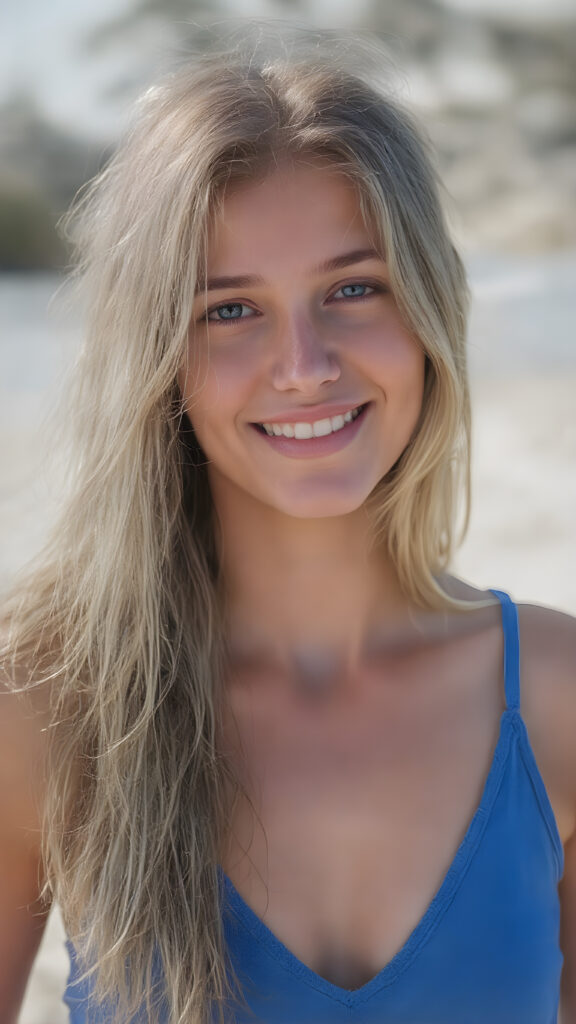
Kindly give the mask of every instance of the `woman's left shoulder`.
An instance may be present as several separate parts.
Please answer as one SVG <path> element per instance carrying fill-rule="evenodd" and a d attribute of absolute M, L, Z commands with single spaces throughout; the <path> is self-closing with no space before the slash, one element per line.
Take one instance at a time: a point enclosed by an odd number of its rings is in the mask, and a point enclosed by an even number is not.
<path fill-rule="evenodd" d="M 562 979 L 561 1015 L 566 1024 L 576 1020 L 576 847 L 576 617 L 540 606 L 519 605 L 521 665 L 521 708 L 532 746 L 551 804 L 564 850 L 564 868 L 559 890 L 561 909 L 560 939 L 564 960 Z"/>
<path fill-rule="evenodd" d="M 521 670 L 524 685 L 534 684 L 538 687 L 559 689 L 559 695 L 566 690 L 566 697 L 570 699 L 570 693 L 576 701 L 576 617 L 561 611 L 542 606 L 529 604 L 518 604 L 518 613 L 520 634 Z"/>
<path fill-rule="evenodd" d="M 520 604 L 518 608 L 520 636 L 521 711 L 539 764 L 552 789 L 557 793 L 560 801 L 564 800 L 576 811 L 576 618 L 561 611 L 534 605 Z"/>

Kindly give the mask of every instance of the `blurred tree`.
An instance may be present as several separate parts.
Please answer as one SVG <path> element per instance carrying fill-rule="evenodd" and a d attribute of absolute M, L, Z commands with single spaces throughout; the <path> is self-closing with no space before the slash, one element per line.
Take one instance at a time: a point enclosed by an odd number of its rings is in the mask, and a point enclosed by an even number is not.
<path fill-rule="evenodd" d="M 14 271 L 52 269 L 63 266 L 66 261 L 66 250 L 56 231 L 53 214 L 45 197 L 38 191 L 14 181 L 0 181 L 0 271 Z"/>
<path fill-rule="evenodd" d="M 0 137 L 0 270 L 32 270 L 61 266 L 66 262 L 67 252 L 57 233 L 57 221 L 83 183 L 97 172 L 107 154 L 94 143 L 74 136 L 46 120 L 41 113 L 34 99 L 24 92 L 10 97 L 0 108 L 3 131 Z"/>
<path fill-rule="evenodd" d="M 83 139 L 46 119 L 34 98 L 26 92 L 18 92 L 9 97 L 0 107 L 0 117 L 3 129 L 0 139 L 0 158 L 1 174 L 20 181 L 33 191 L 43 192 L 55 215 L 59 215 L 69 204 L 81 184 L 96 173 L 109 154 L 102 146 L 89 139 Z"/>

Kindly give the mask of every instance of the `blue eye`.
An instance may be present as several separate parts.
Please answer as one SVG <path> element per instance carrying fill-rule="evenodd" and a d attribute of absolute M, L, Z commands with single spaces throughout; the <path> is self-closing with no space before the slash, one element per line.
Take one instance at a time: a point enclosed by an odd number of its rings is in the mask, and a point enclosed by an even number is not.
<path fill-rule="evenodd" d="M 219 305 L 206 313 L 206 320 L 212 322 L 223 322 L 235 320 L 245 319 L 251 316 L 255 315 L 251 307 L 239 302 L 232 302 Z M 247 316 L 242 312 L 247 311 Z"/>
<path fill-rule="evenodd" d="M 333 298 L 337 298 L 342 297 L 346 299 L 363 298 L 374 292 L 375 288 L 367 284 L 361 283 L 350 283 L 342 286 L 334 293 Z"/>

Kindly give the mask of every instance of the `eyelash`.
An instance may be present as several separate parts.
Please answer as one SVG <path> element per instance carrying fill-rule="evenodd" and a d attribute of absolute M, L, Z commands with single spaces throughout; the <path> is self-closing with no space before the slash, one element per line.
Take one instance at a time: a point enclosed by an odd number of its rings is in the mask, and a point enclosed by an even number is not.
<path fill-rule="evenodd" d="M 238 301 L 231 301 L 220 303 L 206 311 L 204 315 L 200 317 L 200 322 L 210 323 L 228 326 L 228 325 L 250 319 L 254 316 L 260 316 L 248 303 Z M 367 294 L 356 296 L 345 296 L 335 301 L 340 302 L 362 302 L 373 295 L 385 293 L 389 290 L 381 283 L 361 281 L 343 283 L 328 299 L 333 300 L 335 296 L 345 288 L 354 287 L 362 287 L 369 290 Z M 236 307 L 252 310 L 252 315 L 226 318 L 210 317 L 222 309 Z"/>

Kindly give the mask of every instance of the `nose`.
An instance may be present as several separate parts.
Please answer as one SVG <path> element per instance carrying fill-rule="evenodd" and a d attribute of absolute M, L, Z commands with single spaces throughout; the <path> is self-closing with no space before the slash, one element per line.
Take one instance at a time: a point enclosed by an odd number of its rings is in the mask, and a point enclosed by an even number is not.
<path fill-rule="evenodd" d="M 323 337 L 322 333 L 307 317 L 295 315 L 279 329 L 272 376 L 274 385 L 278 391 L 296 390 L 308 396 L 315 396 L 324 384 L 334 382 L 339 379 L 341 371 L 337 356 L 327 338 Z"/>

